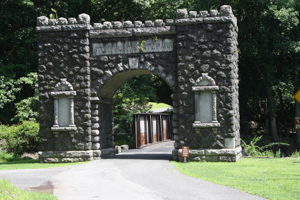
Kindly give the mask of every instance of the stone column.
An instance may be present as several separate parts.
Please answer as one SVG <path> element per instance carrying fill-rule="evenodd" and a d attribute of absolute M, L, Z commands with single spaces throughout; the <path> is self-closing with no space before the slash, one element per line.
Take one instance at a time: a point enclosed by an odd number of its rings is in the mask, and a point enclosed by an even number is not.
<path fill-rule="evenodd" d="M 58 97 L 54 97 L 54 123 L 53 127 L 59 127 L 58 122 Z"/>
<path fill-rule="evenodd" d="M 217 107 L 216 98 L 216 91 L 211 91 L 212 97 L 212 113 L 213 111 L 212 115 L 213 113 L 212 118 L 212 122 L 217 122 L 217 114 L 216 110 L 217 112 L 216 105 Z"/>
<path fill-rule="evenodd" d="M 74 121 L 74 98 L 72 95 L 70 98 L 70 119 L 69 126 L 75 126 Z"/>
<path fill-rule="evenodd" d="M 195 92 L 195 120 L 196 122 L 200 122 L 200 101 L 199 103 L 200 99 L 200 92 Z"/>

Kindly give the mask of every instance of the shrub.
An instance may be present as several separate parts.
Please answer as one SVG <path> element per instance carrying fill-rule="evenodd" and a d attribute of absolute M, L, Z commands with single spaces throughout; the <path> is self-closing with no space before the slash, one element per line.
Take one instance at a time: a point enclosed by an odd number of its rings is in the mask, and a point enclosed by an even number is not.
<path fill-rule="evenodd" d="M 262 152 L 261 152 L 260 156 L 263 157 L 274 157 L 274 154 L 272 150 L 267 150 Z"/>
<path fill-rule="evenodd" d="M 31 152 L 36 152 L 38 151 L 39 141 L 39 124 L 35 122 L 29 121 L 23 121 L 21 124 L 17 125 L 10 126 L 0 125 L 0 139 L 5 139 L 5 142 L 3 146 L 5 150 L 9 153 L 13 153 L 19 155 L 23 154 L 24 152 L 33 153 Z"/>
<path fill-rule="evenodd" d="M 296 149 L 296 151 L 292 153 L 290 157 L 300 157 L 300 151 L 299 153 Z"/>
<path fill-rule="evenodd" d="M 115 135 L 114 137 L 114 141 L 115 145 L 125 145 L 125 144 L 129 145 L 129 148 L 132 149 L 135 147 L 134 140 L 134 138 L 132 136 L 124 134 L 121 135 L 120 133 L 119 135 Z"/>
<path fill-rule="evenodd" d="M 275 156 L 274 154 L 270 149 L 269 151 L 267 150 L 266 149 L 276 145 L 284 145 L 288 146 L 290 145 L 286 143 L 282 143 L 276 142 L 272 143 L 262 146 L 261 147 L 257 145 L 257 142 L 262 138 L 262 134 L 261 136 L 256 136 L 251 140 L 249 144 L 246 144 L 241 138 L 242 143 L 244 143 L 240 146 L 244 146 L 246 148 L 247 152 L 250 156 L 257 157 L 280 157 L 281 153 L 280 150 L 276 152 Z"/>
<path fill-rule="evenodd" d="M 6 151 L 1 151 L 0 154 L 0 162 L 3 161 L 9 161 L 13 159 L 14 158 L 13 154 L 6 153 Z"/>
<path fill-rule="evenodd" d="M 277 151 L 276 152 L 275 154 L 274 157 L 279 158 L 281 157 L 281 150 L 280 149 Z"/>

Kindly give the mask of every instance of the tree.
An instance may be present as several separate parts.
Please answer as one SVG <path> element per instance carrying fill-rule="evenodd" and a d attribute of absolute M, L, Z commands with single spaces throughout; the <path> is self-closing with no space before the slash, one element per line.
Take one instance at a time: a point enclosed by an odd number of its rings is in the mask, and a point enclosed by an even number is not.
<path fill-rule="evenodd" d="M 250 105 L 255 113 L 260 113 L 262 117 L 267 113 L 271 126 L 271 130 L 274 142 L 278 140 L 277 125 L 276 119 L 280 116 L 286 119 L 287 114 L 286 110 L 290 110 L 293 105 L 291 98 L 291 85 L 297 85 L 293 80 L 294 75 L 299 70 L 299 66 L 296 62 L 299 57 L 295 55 L 299 50 L 299 36 L 294 32 L 298 32 L 299 16 L 299 6 L 297 1 L 276 0 L 272 1 L 252 1 L 245 0 L 241 1 L 235 1 L 235 13 L 238 17 L 239 21 L 239 39 L 240 57 L 239 61 L 241 82 L 240 89 L 241 102 L 254 102 L 254 104 Z M 267 112 L 262 113 L 258 105 L 259 103 L 263 103 L 267 104 Z M 249 103 L 241 104 L 242 108 L 244 104 L 249 107 Z M 245 107 L 241 111 L 249 109 Z"/>

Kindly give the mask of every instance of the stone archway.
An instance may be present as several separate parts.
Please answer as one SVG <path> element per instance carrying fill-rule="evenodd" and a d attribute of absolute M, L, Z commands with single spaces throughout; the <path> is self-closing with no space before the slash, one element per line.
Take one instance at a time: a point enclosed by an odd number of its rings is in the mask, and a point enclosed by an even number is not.
<path fill-rule="evenodd" d="M 137 67 L 137 69 L 133 70 L 125 70 L 116 74 L 108 79 L 106 83 L 101 88 L 98 93 L 98 96 L 91 98 L 91 114 L 92 112 L 91 120 L 92 122 L 91 127 L 91 131 L 92 149 L 99 149 L 99 147 L 106 148 L 112 148 L 110 150 L 114 152 L 113 136 L 114 134 L 112 125 L 114 120 L 113 117 L 113 109 L 114 103 L 113 96 L 117 89 L 124 83 L 131 78 L 141 75 L 152 75 L 150 74 L 156 75 L 160 77 L 157 73 L 161 75 L 160 71 L 152 72 L 142 69 L 142 65 Z M 173 86 L 172 90 L 174 91 L 174 82 L 173 85 L 169 83 L 169 85 Z M 97 85 L 97 81 L 95 81 L 95 86 Z M 162 78 L 162 80 L 167 81 L 166 79 Z M 101 140 L 97 139 L 101 137 Z"/>
<path fill-rule="evenodd" d="M 181 160 L 181 146 L 190 146 L 190 160 L 223 161 L 237 161 L 241 156 L 241 150 L 239 136 L 238 74 L 237 59 L 237 23 L 230 6 L 222 6 L 220 10 L 202 11 L 198 12 L 194 11 L 187 12 L 184 8 L 177 11 L 175 20 L 159 20 L 142 22 L 138 21 L 96 23 L 91 27 L 89 14 L 79 14 L 78 19 L 72 18 L 60 18 L 58 23 L 45 17 L 38 17 L 38 25 L 36 29 L 38 33 L 39 62 L 40 120 L 40 162 L 70 162 L 97 159 L 102 156 L 114 154 L 112 139 L 112 112 L 113 102 L 112 97 L 117 88 L 125 81 L 137 75 L 154 74 L 165 80 L 173 91 L 172 97 L 174 109 L 173 128 L 175 142 L 172 154 L 174 160 Z M 62 88 L 57 93 L 54 87 L 61 82 L 71 84 L 73 91 Z M 64 112 L 70 112 L 64 116 L 61 110 L 64 106 Z M 70 119 L 64 120 L 65 116 Z"/>

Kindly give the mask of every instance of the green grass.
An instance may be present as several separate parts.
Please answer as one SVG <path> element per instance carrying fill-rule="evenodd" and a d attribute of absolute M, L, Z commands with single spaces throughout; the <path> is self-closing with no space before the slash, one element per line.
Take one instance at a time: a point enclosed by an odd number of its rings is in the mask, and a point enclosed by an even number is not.
<path fill-rule="evenodd" d="M 162 108 L 166 108 L 173 107 L 167 104 L 163 103 L 161 103 L 150 102 L 148 103 L 152 106 L 151 110 Z"/>
<path fill-rule="evenodd" d="M 15 187 L 7 181 L 5 180 L 0 180 L 0 199 L 3 200 L 11 200 L 15 199 L 22 200 L 57 200 L 58 198 L 48 193 L 39 193 L 31 192 L 19 189 Z"/>
<path fill-rule="evenodd" d="M 67 163 L 39 163 L 39 161 L 37 160 L 21 160 L 17 161 L 6 161 L 0 162 L 0 170 L 5 170 L 24 169 L 34 169 L 47 168 L 60 167 L 69 166 L 86 163 L 86 162 Z"/>
<path fill-rule="evenodd" d="M 212 182 L 245 191 L 245 192 L 273 200 L 295 200 L 300 199 L 300 159 L 270 159 L 248 158 L 244 158 L 235 163 L 213 162 L 192 162 L 186 163 L 172 162 L 180 172 L 190 176 Z"/>
<path fill-rule="evenodd" d="M 0 152 L 0 170 L 5 170 L 24 169 L 34 169 L 47 168 L 60 167 L 69 166 L 85 163 L 87 162 L 66 163 L 39 163 L 39 161 L 26 158 L 26 159 L 15 156 L 12 154 L 4 152 L 6 151 L 1 151 L 3 152 Z"/>

